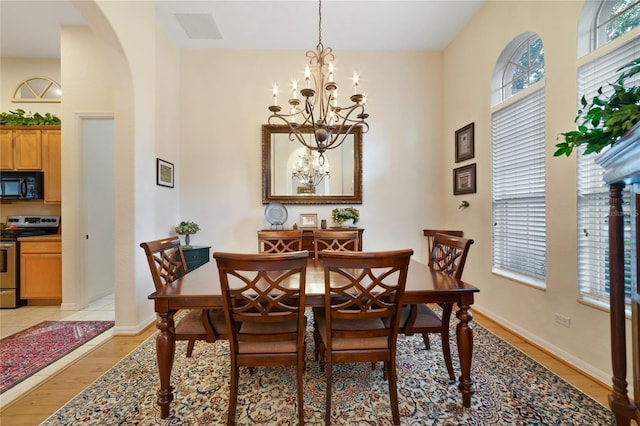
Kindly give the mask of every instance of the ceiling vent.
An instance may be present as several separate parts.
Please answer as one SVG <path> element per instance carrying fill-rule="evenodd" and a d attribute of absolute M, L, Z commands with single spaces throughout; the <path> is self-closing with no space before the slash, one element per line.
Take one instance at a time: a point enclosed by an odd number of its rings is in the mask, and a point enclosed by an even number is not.
<path fill-rule="evenodd" d="M 190 39 L 222 39 L 220 32 L 211 14 L 203 13 L 175 13 L 174 15 L 185 32 Z"/>

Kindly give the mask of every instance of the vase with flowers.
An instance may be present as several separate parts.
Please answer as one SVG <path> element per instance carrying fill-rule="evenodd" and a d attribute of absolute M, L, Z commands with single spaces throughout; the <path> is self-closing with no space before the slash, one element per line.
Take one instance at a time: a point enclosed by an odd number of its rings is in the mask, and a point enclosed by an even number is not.
<path fill-rule="evenodd" d="M 359 219 L 359 210 L 353 207 L 347 207 L 345 208 L 334 208 L 332 211 L 332 220 L 337 223 L 344 227 L 349 227 L 356 224 Z"/>
<path fill-rule="evenodd" d="M 185 235 L 185 247 L 190 247 L 190 235 L 197 233 L 200 229 L 199 225 L 192 221 L 181 221 L 179 225 L 174 229 L 177 234 Z"/>

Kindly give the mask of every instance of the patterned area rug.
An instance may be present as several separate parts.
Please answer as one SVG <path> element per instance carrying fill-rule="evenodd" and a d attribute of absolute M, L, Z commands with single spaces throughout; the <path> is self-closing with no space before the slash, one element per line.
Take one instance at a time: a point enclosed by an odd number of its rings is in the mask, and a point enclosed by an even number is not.
<path fill-rule="evenodd" d="M 56 361 L 103 332 L 114 326 L 114 321 L 45 321 L 0 340 L 0 393 L 4 392 L 50 364 Z"/>
<path fill-rule="evenodd" d="M 405 425 L 614 425 L 611 411 L 581 392 L 512 346 L 479 325 L 474 324 L 475 341 L 472 374 L 476 391 L 472 398 L 472 408 L 463 408 L 457 383 L 449 381 L 441 352 L 439 336 L 431 336 L 431 350 L 424 350 L 421 336 L 399 337 L 398 382 L 401 423 Z M 228 396 L 229 365 L 228 342 L 220 341 L 213 344 L 197 343 L 191 359 L 185 357 L 186 344 L 178 341 L 171 383 L 175 386 L 171 417 L 162 421 L 155 401 L 159 384 L 155 354 L 155 336 L 151 336 L 129 355 L 45 421 L 42 425 L 217 425 L 226 423 Z M 334 367 L 331 424 L 350 425 L 392 425 L 387 383 L 382 380 L 381 363 L 374 372 L 369 363 L 359 364 L 339 364 Z M 297 424 L 295 382 L 295 372 L 290 368 L 264 368 L 255 368 L 253 376 L 241 370 L 236 424 L 288 425 Z M 307 339 L 307 363 L 304 394 L 305 422 L 309 425 L 324 425 L 325 376 L 313 358 L 313 341 L 310 328 Z M 454 368 L 459 372 L 458 355 L 454 353 Z"/>

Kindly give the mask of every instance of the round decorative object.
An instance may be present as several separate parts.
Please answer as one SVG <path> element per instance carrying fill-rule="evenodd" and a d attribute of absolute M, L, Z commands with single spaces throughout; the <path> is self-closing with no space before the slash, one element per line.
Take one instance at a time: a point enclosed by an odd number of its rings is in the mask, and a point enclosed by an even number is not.
<path fill-rule="evenodd" d="M 283 204 L 276 202 L 271 202 L 265 209 L 265 218 L 271 225 L 276 226 L 280 226 L 284 224 L 288 218 L 288 214 L 287 210 Z"/>

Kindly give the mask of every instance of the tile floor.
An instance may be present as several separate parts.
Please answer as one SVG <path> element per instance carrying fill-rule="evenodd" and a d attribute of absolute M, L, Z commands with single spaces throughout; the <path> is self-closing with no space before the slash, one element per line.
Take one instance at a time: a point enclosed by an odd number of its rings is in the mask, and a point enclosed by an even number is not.
<path fill-rule="evenodd" d="M 89 304 L 86 309 L 79 311 L 73 311 L 61 310 L 59 306 L 25 306 L 15 309 L 0 309 L 0 339 L 44 321 L 67 321 L 98 320 L 111 321 L 115 320 L 114 301 L 114 295 L 108 295 Z M 97 345 L 112 336 L 113 329 L 109 329 L 64 357 L 41 370 L 32 376 L 0 395 L 0 408 L 13 401 L 24 393 L 73 361 L 77 359 Z"/>

